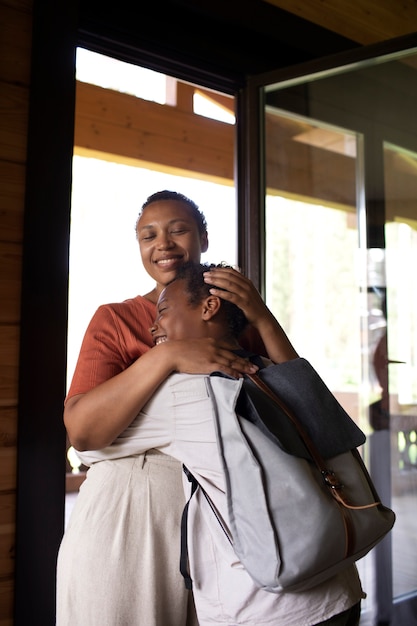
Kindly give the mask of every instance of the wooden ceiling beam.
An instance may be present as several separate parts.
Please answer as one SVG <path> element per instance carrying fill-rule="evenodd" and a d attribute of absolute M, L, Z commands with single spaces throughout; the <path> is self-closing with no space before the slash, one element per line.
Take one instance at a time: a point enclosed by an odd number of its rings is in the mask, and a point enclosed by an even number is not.
<path fill-rule="evenodd" d="M 294 0 L 262 0 L 267 3 L 329 30 L 362 45 L 366 45 L 391 39 L 412 33 L 417 31 L 417 3 L 413 0 L 351 0 L 303 0 L 303 2 L 294 2 Z"/>
<path fill-rule="evenodd" d="M 234 126 L 197 115 L 187 110 L 144 100 L 128 95 L 83 83 L 77 83 L 75 136 L 74 141 L 76 147 L 109 154 L 119 155 L 122 159 L 158 165 L 169 168 L 229 181 L 233 181 Z"/>
<path fill-rule="evenodd" d="M 177 106 L 164 105 L 88 84 L 79 82 L 77 86 L 75 135 L 75 153 L 132 165 L 229 184 L 233 184 L 235 130 L 233 125 L 194 114 L 191 105 L 194 86 L 178 82 Z M 356 200 L 354 155 L 344 154 L 323 138 L 320 145 L 300 139 L 310 127 L 304 123 L 266 114 L 266 133 L 268 137 L 266 160 L 266 177 L 268 193 L 339 208 L 354 213 Z M 410 181 L 415 179 L 415 160 L 396 159 L 395 164 L 395 181 L 391 181 L 392 197 L 389 207 L 390 215 L 410 214 L 408 198 L 415 197 L 415 189 L 410 187 Z"/>

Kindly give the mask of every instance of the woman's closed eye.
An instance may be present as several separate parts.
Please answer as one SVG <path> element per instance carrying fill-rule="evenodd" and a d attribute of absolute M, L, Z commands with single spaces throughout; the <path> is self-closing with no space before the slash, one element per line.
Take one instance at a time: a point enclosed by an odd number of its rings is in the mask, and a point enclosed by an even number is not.
<path fill-rule="evenodd" d="M 157 304 L 157 318 L 159 319 L 163 314 L 165 312 L 169 309 L 169 305 L 164 301 L 163 301 L 159 304 Z"/>
<path fill-rule="evenodd" d="M 189 231 L 189 229 L 181 228 L 182 229 L 177 229 L 170 231 L 170 234 L 173 235 L 178 235 L 187 234 Z"/>

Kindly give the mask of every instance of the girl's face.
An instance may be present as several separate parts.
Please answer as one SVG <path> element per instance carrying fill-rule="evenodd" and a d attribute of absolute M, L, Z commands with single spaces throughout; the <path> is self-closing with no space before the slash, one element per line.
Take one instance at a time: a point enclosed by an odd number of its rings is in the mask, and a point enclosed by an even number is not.
<path fill-rule="evenodd" d="M 188 206 L 180 201 L 172 200 L 163 200 L 149 205 L 144 209 L 137 226 L 137 236 L 143 265 L 150 276 L 156 281 L 158 294 L 162 288 L 175 278 L 178 267 L 187 261 L 200 262 L 201 253 L 206 251 L 208 247 L 207 233 L 200 234 L 197 224 Z"/>
<path fill-rule="evenodd" d="M 184 281 L 179 279 L 168 285 L 160 294 L 157 304 L 157 315 L 154 324 L 150 329 L 155 345 L 168 340 L 177 340 L 202 338 L 207 336 L 207 325 L 204 320 L 204 302 L 196 306 L 189 303 L 184 288 Z"/>

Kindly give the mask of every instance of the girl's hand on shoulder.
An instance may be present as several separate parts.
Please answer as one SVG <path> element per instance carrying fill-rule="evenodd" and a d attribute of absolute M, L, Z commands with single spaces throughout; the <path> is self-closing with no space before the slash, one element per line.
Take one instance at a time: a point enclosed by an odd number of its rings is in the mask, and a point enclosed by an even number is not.
<path fill-rule="evenodd" d="M 168 341 L 157 346 L 153 350 L 161 350 L 161 358 L 168 359 L 172 367 L 172 371 L 183 373 L 198 374 L 209 374 L 215 371 L 220 371 L 235 378 L 239 378 L 248 373 L 255 373 L 259 368 L 246 359 L 235 354 L 232 350 L 211 338 L 206 338 L 202 339 L 195 339 Z"/>

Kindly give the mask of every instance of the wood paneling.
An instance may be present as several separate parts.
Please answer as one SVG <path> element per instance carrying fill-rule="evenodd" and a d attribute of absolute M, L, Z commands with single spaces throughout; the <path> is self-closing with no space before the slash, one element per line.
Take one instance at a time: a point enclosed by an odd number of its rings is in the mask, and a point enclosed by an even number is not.
<path fill-rule="evenodd" d="M 0 495 L 4 496 L 5 505 L 11 512 L 13 507 L 11 505 L 14 501 L 13 497 L 10 498 L 14 492 L 15 487 L 16 467 L 16 446 L 10 446 L 8 447 L 0 447 L 0 460 L 2 469 L 2 473 L 0 475 Z M 13 520 L 8 524 L 6 524 L 10 531 L 15 531 L 11 527 L 14 520 L 14 515 Z"/>
<path fill-rule="evenodd" d="M 17 444 L 17 413 L 20 301 L 24 203 L 25 187 L 25 173 L 31 55 L 32 0 L 11 0 L 0 2 L 0 221 L 0 429 L 0 625 L 11 626 L 13 622 L 14 574 L 15 564 L 16 474 Z"/>
<path fill-rule="evenodd" d="M 7 617 L 13 615 L 13 609 L 14 587 L 13 577 L 12 576 L 6 577 L 1 581 L 0 588 L 0 626 L 13 626 L 13 621 L 12 617 Z M 7 554 L 8 549 L 7 544 L 3 546 L 3 551 Z M 1 616 L 6 616 L 2 618 Z"/>
<path fill-rule="evenodd" d="M 11 83 L 25 85 L 29 85 L 30 72 L 31 34 L 32 20 L 30 10 L 31 2 L 22 2 L 1 3 L 2 24 L 7 24 L 7 28 L 2 28 L 0 39 L 0 80 Z"/>
<path fill-rule="evenodd" d="M 25 167 L 22 163 L 15 163 L 4 160 L 0 160 L 0 178 L 1 182 L 0 189 L 0 209 L 1 231 L 0 237 L 2 241 L 18 243 L 22 243 L 24 205 Z"/>
<path fill-rule="evenodd" d="M 0 115 L 1 119 L 0 132 L 0 160 L 24 163 L 26 159 L 26 149 L 28 114 L 28 109 L 29 91 L 27 87 L 18 86 L 8 83 L 0 92 Z"/>
<path fill-rule="evenodd" d="M 16 417 L 14 408 L 8 408 L 0 407 L 0 448 L 4 448 L 15 447 L 17 442 L 17 428 Z M 1 515 L 4 508 L 0 507 L 0 520 L 2 519 Z"/>
<path fill-rule="evenodd" d="M 1 347 L 0 366 L 0 406 L 12 407 L 17 405 L 18 368 L 19 340 L 19 328 L 17 324 L 15 325 L 0 324 L 0 343 Z"/>
<path fill-rule="evenodd" d="M 303 18 L 362 45 L 366 45 L 391 39 L 417 31 L 417 3 L 413 0 L 351 0 L 303 0 L 299 3 L 292 0 L 263 0 L 270 4 Z"/>
<path fill-rule="evenodd" d="M 0 309 L 0 324 L 18 324 L 20 317 L 20 294 L 22 250 L 20 244 L 4 242 L 0 241 L 0 301 L 2 305 Z"/>

